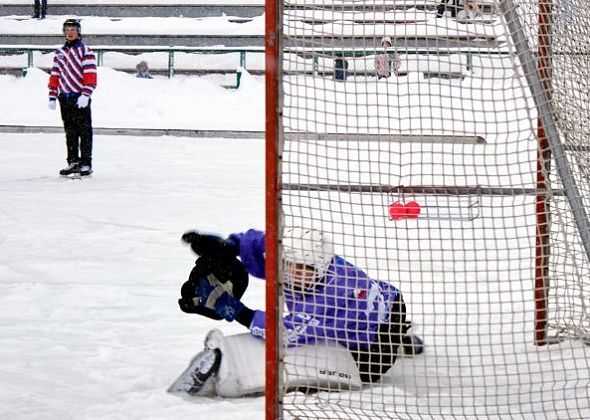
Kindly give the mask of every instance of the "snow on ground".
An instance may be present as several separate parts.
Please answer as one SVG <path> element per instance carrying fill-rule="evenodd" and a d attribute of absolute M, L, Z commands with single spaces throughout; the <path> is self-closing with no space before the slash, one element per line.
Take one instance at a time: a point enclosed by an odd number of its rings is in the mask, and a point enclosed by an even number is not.
<path fill-rule="evenodd" d="M 72 419 L 234 419 L 237 411 L 243 420 L 263 418 L 263 398 L 230 401 L 202 398 L 190 402 L 166 393 L 166 388 L 186 366 L 192 355 L 202 347 L 202 340 L 209 329 L 223 324 L 180 312 L 176 304 L 181 285 L 187 278 L 196 256 L 179 238 L 186 229 L 199 228 L 225 234 L 250 227 L 264 228 L 264 140 L 240 140 L 95 136 L 95 176 L 84 181 L 61 179 L 55 174 L 64 163 L 64 135 L 0 134 L 0 385 L 0 418 L 13 420 Z M 245 298 L 249 305 L 260 308 L 264 301 L 264 282 L 252 282 Z M 244 332 L 243 327 L 222 325 L 226 333 Z"/>
<path fill-rule="evenodd" d="M 63 134 L 0 134 L 0 402 L 0 419 L 150 419 L 203 418 L 234 419 L 237 411 L 242 419 L 261 419 L 265 402 L 260 398 L 229 402 L 213 399 L 187 401 L 164 392 L 200 347 L 208 329 L 221 325 L 198 316 L 185 315 L 178 309 L 176 301 L 196 257 L 189 248 L 182 245 L 179 238 L 186 229 L 199 228 L 226 234 L 251 227 L 264 228 L 264 140 L 242 140 L 95 136 L 93 178 L 81 181 L 60 179 L 56 172 L 65 165 L 65 143 Z M 99 86 L 93 98 L 93 120 L 95 127 L 132 127 L 264 130 L 264 84 L 245 75 L 241 89 L 227 90 L 203 79 L 186 77 L 142 79 L 103 67 L 99 68 Z M 0 75 L 0 89 L 3 93 L 1 124 L 62 126 L 59 113 L 47 109 L 47 73 L 29 68 L 26 78 Z M 252 283 L 245 299 L 253 308 L 264 306 L 264 282 Z M 244 332 L 238 325 L 223 326 L 227 333 Z"/>
<path fill-rule="evenodd" d="M 261 419 L 265 413 L 263 398 L 224 400 L 216 398 L 181 399 L 164 392 L 200 347 L 208 329 L 219 326 L 228 334 L 245 331 L 241 326 L 184 314 L 176 306 L 180 285 L 185 281 L 196 257 L 179 239 L 186 229 L 199 228 L 224 234 L 247 228 L 264 226 L 264 140 L 95 136 L 94 177 L 82 181 L 60 179 L 56 173 L 65 163 L 64 134 L 0 134 L 0 418 L 13 420 L 96 419 Z M 93 116 L 95 127 L 127 127 L 262 130 L 264 126 L 264 84 L 246 74 L 239 90 L 226 90 L 198 78 L 182 77 L 141 80 L 102 66 L 99 70 L 99 86 L 93 97 Z M 494 348 L 474 346 L 486 357 L 469 360 L 475 373 L 492 365 L 502 386 L 485 404 L 519 408 L 554 401 L 553 389 L 523 395 L 523 369 L 534 376 L 530 385 L 555 384 L 556 388 L 572 384 L 554 379 L 544 365 L 570 366 L 579 399 L 560 399 L 554 405 L 577 405 L 587 396 L 588 370 L 576 368 L 584 364 L 588 350 L 579 342 L 562 342 L 563 356 L 550 348 L 537 349 L 524 339 L 514 344 L 506 333 Z M 462 374 L 462 352 L 471 352 L 470 346 L 456 346 L 457 335 L 425 330 L 430 349 L 424 358 L 401 362 L 382 388 L 385 403 L 394 401 L 428 408 L 433 386 L 456 408 L 472 397 L 473 407 L 482 407 L 479 392 L 489 386 L 486 376 Z M 0 75 L 0 90 L 8 100 L 0 101 L 0 124 L 61 126 L 59 113 L 47 110 L 47 74 L 30 68 L 25 78 Z M 328 103 L 340 104 L 341 115 L 357 115 L 345 108 L 356 106 L 341 99 L 351 85 L 359 92 L 386 92 L 395 86 L 401 98 L 419 98 L 424 91 L 439 92 L 441 103 L 429 117 L 433 131 L 441 128 L 447 111 L 463 107 L 446 102 L 458 82 L 420 81 L 415 74 L 403 79 L 394 77 L 385 84 L 366 83 L 340 84 L 325 79 Z M 516 133 L 515 128 L 496 126 L 482 114 L 474 113 L 473 121 L 484 120 L 488 141 L 506 141 L 502 133 Z M 244 299 L 247 305 L 259 309 L 264 305 L 264 282 L 252 281 Z M 512 98 L 503 96 L 497 104 L 484 97 L 472 105 L 474 110 L 492 104 L 499 118 L 512 112 Z M 483 86 L 492 93 L 494 86 L 469 77 L 460 86 Z M 436 314 L 427 304 L 414 306 L 413 313 Z M 469 133 L 472 128 L 457 126 L 445 130 Z M 406 280 L 401 289 L 420 297 Z M 382 108 L 383 95 L 369 95 Z M 483 290 L 481 300 L 488 303 L 489 291 Z M 570 408 L 586 413 L 587 406 Z M 437 324 L 430 320 L 423 325 L 433 328 Z M 402 108 L 411 111 L 411 104 L 403 102 Z M 348 398 L 343 393 L 329 398 Z M 514 341 L 521 337 L 512 330 Z M 485 287 L 497 285 L 490 280 Z"/>
<path fill-rule="evenodd" d="M 120 72 L 100 66 L 98 76 L 98 87 L 93 95 L 93 123 L 95 127 L 177 128 L 189 128 L 231 130 L 247 130 L 260 131 L 264 130 L 264 82 L 252 77 L 247 73 L 242 74 L 241 88 L 236 90 L 225 89 L 215 84 L 198 77 L 176 76 L 171 80 L 163 76 L 157 76 L 153 79 L 140 79 L 131 74 Z M 0 119 L 0 124 L 14 124 L 58 126 L 62 125 L 59 109 L 54 112 L 48 110 L 48 74 L 38 69 L 28 69 L 26 78 L 0 74 L 0 87 L 5 97 L 12 98 L 10 109 Z"/>
<path fill-rule="evenodd" d="M 208 139 L 95 136 L 93 178 L 80 181 L 58 178 L 57 172 L 65 163 L 64 134 L 0 134 L 0 402 L 0 418 L 13 420 L 142 419 L 261 419 L 264 414 L 264 398 L 225 400 L 218 398 L 183 399 L 164 392 L 201 346 L 208 329 L 220 326 L 227 335 L 245 331 L 241 326 L 184 314 L 176 307 L 180 289 L 196 258 L 180 241 L 180 236 L 186 229 L 197 228 L 225 234 L 251 227 L 264 228 L 264 139 Z M 524 331 L 511 330 L 488 354 L 488 347 L 458 345 L 457 335 L 434 330 L 433 314 L 439 314 L 409 276 L 396 277 L 412 309 L 412 315 L 430 346 L 424 357 L 401 361 L 385 380 L 383 403 L 406 408 L 427 407 L 432 393 L 451 394 L 454 406 L 479 406 L 477 394 L 470 400 L 463 390 L 488 389 L 478 369 L 495 364 L 495 353 L 509 359 L 506 366 L 494 366 L 510 382 L 500 395 L 514 395 L 517 400 L 498 397 L 485 406 L 525 410 L 556 397 L 552 390 L 524 393 L 519 366 L 525 366 L 535 374 L 535 384 L 543 383 L 541 376 L 558 387 L 567 385 L 553 379 L 543 365 L 570 366 L 580 384 L 588 383 L 587 371 L 582 368 L 588 348 L 575 341 L 563 342 L 562 352 L 548 348 L 537 349 L 526 340 L 532 321 L 518 324 Z M 100 85 L 93 104 L 95 126 L 136 127 L 179 127 L 242 129 L 254 126 L 261 130 L 264 119 L 264 84 L 248 77 L 240 89 L 227 91 L 197 78 L 141 80 L 110 69 L 99 68 Z M 0 103 L 1 123 L 60 126 L 59 113 L 47 110 L 46 74 L 31 68 L 26 77 L 0 76 L 0 88 L 11 100 Z M 243 300 L 254 309 L 264 307 L 264 282 L 253 280 Z M 410 76 L 387 81 L 401 93 L 425 84 Z M 339 399 L 370 404 L 368 392 L 357 395 L 343 394 L 326 396 L 334 405 Z M 455 82 L 432 81 L 429 90 L 450 98 Z M 505 141 L 500 125 L 486 121 L 487 141 Z M 387 84 L 357 83 L 358 92 L 387 93 Z M 485 312 L 510 319 L 510 311 L 493 311 L 485 306 L 490 297 L 485 287 L 480 298 Z M 483 352 L 481 359 L 470 353 L 473 374 L 464 374 L 461 360 L 471 351 Z M 472 231 L 477 238 L 491 219 L 501 224 L 503 219 L 485 216 Z M 531 290 L 513 290 L 514 302 L 530 302 Z M 586 396 L 584 385 L 574 386 L 577 396 L 564 404 L 578 404 Z M 347 84 L 330 82 L 331 93 L 338 96 L 345 92 Z M 447 279 L 458 273 L 443 271 L 443 265 L 429 274 Z M 395 241 L 403 240 L 403 235 L 423 231 L 399 229 Z M 489 287 L 507 285 L 500 279 L 485 279 Z M 480 267 L 476 263 L 452 281 L 461 282 L 461 276 Z M 480 340 L 480 335 L 459 335 L 460 340 Z M 494 182 L 482 163 L 485 181 Z M 488 100 L 484 94 L 475 108 L 481 108 Z M 500 104 L 494 104 L 499 118 L 503 115 Z M 179 107 L 176 103 L 188 97 L 193 99 Z M 454 151 L 436 148 L 437 155 Z M 431 254 L 434 261 L 442 261 L 442 255 Z M 463 86 L 478 83 L 466 78 Z M 454 239 L 463 243 L 466 233 Z M 491 234 L 489 240 L 502 242 Z"/>

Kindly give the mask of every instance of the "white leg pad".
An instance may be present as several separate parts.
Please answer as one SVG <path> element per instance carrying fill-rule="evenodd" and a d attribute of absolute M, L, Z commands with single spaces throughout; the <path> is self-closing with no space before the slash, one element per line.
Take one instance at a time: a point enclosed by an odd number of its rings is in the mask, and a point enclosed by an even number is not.
<path fill-rule="evenodd" d="M 239 397 L 264 393 L 265 385 L 265 350 L 264 341 L 254 337 L 249 333 L 245 333 L 224 337 L 219 346 L 222 353 L 221 363 L 215 381 L 215 388 L 218 395 L 224 397 Z"/>
<path fill-rule="evenodd" d="M 334 342 L 328 341 L 310 345 L 288 348 L 285 355 L 286 387 L 288 391 L 298 388 L 311 388 L 324 391 L 360 390 L 362 386 L 357 366 L 350 352 L 345 348 Z"/>
<path fill-rule="evenodd" d="M 332 342 L 323 342 L 313 345 L 301 346 L 287 349 L 285 357 L 285 385 L 287 390 L 293 390 L 297 388 L 311 388 L 328 391 L 357 390 L 362 387 L 356 363 L 348 350 Z M 248 333 L 244 333 L 221 338 L 217 333 L 215 346 L 221 349 L 222 355 L 220 367 L 215 380 L 215 388 L 218 395 L 224 397 L 239 397 L 264 393 L 265 385 L 265 343 Z"/>

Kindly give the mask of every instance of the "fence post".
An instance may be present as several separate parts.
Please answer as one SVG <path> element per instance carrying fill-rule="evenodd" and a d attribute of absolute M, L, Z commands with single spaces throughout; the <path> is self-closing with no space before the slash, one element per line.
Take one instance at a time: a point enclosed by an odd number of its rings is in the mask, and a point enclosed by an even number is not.
<path fill-rule="evenodd" d="M 466 67 L 467 71 L 471 71 L 473 68 L 473 57 L 471 53 L 472 52 L 467 52 L 467 60 Z"/>
<path fill-rule="evenodd" d="M 246 64 L 246 51 L 240 51 L 240 66 L 244 68 L 245 70 Z"/>
<path fill-rule="evenodd" d="M 245 69 L 246 65 L 246 51 L 240 51 L 240 68 L 236 73 L 236 89 L 240 87 L 242 73 L 242 69 Z"/>
<path fill-rule="evenodd" d="M 314 76 L 318 75 L 319 71 L 319 59 L 318 55 L 314 54 L 313 56 L 312 63 L 312 75 Z"/>
<path fill-rule="evenodd" d="M 34 66 L 34 63 L 33 50 L 28 50 L 27 53 L 27 67 L 30 68 Z"/>
<path fill-rule="evenodd" d="M 174 73 L 174 52 L 173 50 L 169 50 L 168 57 L 168 78 L 172 78 Z"/>
<path fill-rule="evenodd" d="M 103 65 L 104 57 L 104 50 L 97 50 L 97 67 L 99 67 Z"/>

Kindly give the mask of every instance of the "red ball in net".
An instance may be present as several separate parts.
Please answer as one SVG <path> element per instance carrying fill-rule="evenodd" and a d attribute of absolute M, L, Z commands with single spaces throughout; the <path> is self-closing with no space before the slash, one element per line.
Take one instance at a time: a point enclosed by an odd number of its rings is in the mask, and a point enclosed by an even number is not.
<path fill-rule="evenodd" d="M 389 208 L 389 216 L 390 220 L 399 220 L 405 217 L 406 217 L 406 207 L 401 202 L 397 201 L 393 203 L 392 203 Z"/>
<path fill-rule="evenodd" d="M 421 212 L 421 207 L 418 202 L 414 201 L 409 201 L 411 202 L 406 203 L 405 207 L 406 213 L 406 217 L 409 218 L 418 218 Z"/>

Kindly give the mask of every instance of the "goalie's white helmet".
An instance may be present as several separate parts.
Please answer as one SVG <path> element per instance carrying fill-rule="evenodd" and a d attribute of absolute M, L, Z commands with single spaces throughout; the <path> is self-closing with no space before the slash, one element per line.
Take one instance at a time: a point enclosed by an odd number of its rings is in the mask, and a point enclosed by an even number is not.
<path fill-rule="evenodd" d="M 283 258 L 286 265 L 286 280 L 290 282 L 297 279 L 293 279 L 293 271 L 289 271 L 289 264 L 312 267 L 314 271 L 314 280 L 321 279 L 326 275 L 334 254 L 334 250 L 332 242 L 328 235 L 318 230 L 310 228 L 295 227 L 284 230 L 283 241 L 284 254 Z"/>

